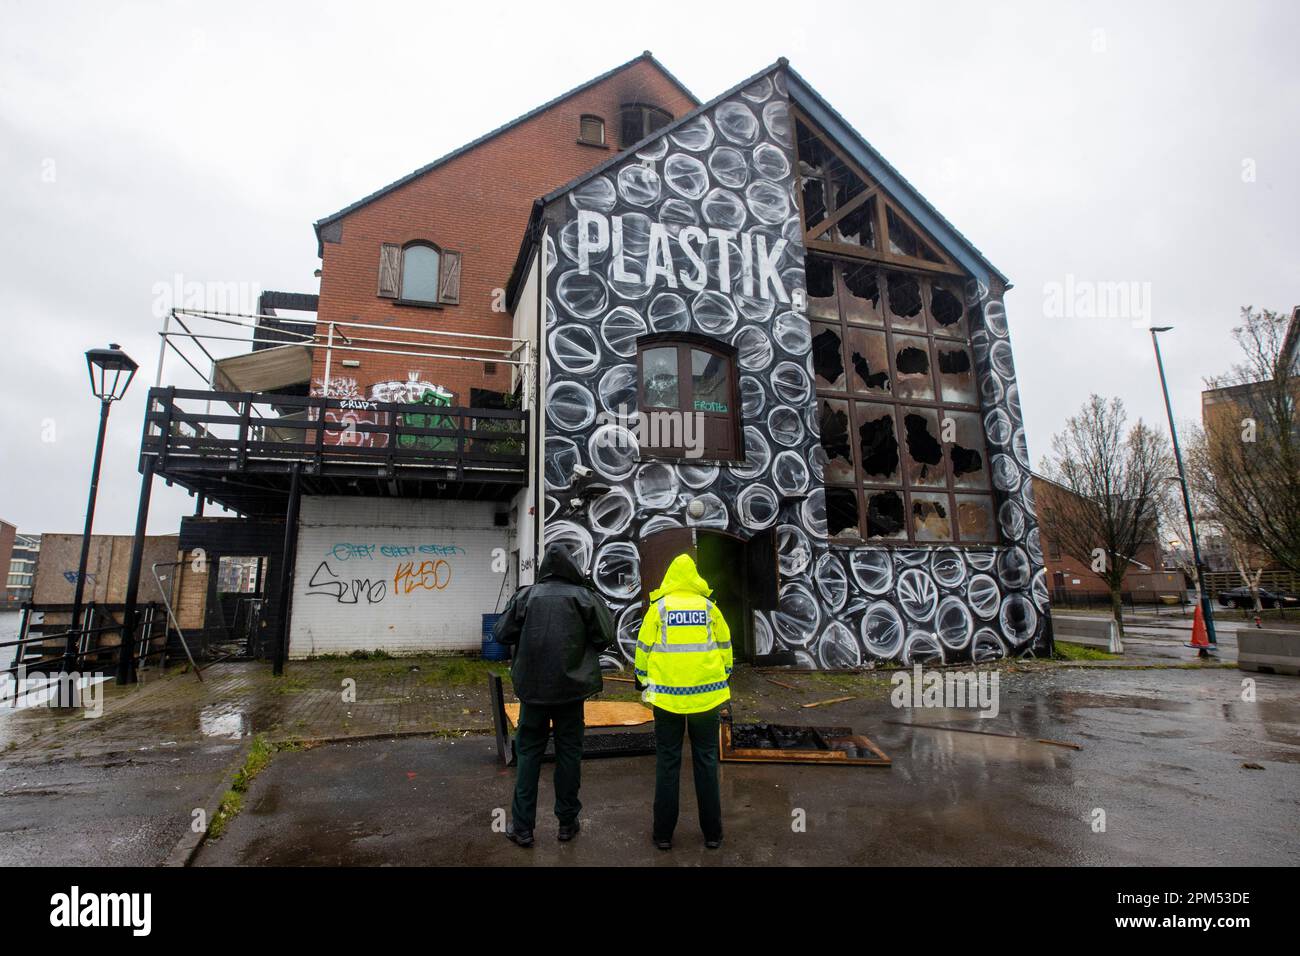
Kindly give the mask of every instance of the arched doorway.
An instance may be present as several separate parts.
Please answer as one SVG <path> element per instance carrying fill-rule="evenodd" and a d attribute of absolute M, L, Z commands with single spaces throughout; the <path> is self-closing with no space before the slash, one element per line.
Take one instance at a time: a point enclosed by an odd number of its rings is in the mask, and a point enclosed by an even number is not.
<path fill-rule="evenodd" d="M 722 613 L 732 634 L 734 656 L 737 661 L 753 662 L 755 657 L 753 635 L 753 611 L 774 609 L 776 605 L 777 581 L 777 560 L 774 533 L 769 530 L 758 533 L 747 539 L 726 531 L 698 528 L 668 528 L 643 539 L 639 544 L 643 605 L 648 603 L 650 593 L 659 587 L 671 561 L 682 553 L 691 554 L 701 575 L 713 589 L 711 599 Z"/>

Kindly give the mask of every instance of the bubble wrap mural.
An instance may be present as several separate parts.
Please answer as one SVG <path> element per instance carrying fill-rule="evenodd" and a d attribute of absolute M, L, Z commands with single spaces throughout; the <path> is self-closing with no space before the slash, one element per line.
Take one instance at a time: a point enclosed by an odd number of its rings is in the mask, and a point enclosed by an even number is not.
<path fill-rule="evenodd" d="M 548 208 L 544 475 L 546 488 L 545 541 L 568 543 L 617 616 L 620 664 L 630 661 L 641 616 L 638 542 L 668 528 L 722 529 L 744 538 L 774 528 L 779 562 L 779 608 L 752 612 L 755 654 L 787 649 L 806 668 L 852 668 L 874 661 L 928 662 L 993 659 L 1042 647 L 1048 593 L 1034 514 L 1027 451 L 1003 304 L 982 282 L 967 281 L 966 298 L 1000 544 L 934 546 L 845 546 L 829 541 L 810 324 L 803 309 L 805 278 L 793 121 L 783 73 L 779 68 L 676 126 L 558 198 Z M 742 420 L 744 462 L 676 461 L 643 457 L 626 423 L 611 420 L 622 409 L 637 410 L 637 338 L 661 332 L 694 332 L 734 347 Z M 575 506 L 570 499 L 584 468 L 609 491 Z"/>

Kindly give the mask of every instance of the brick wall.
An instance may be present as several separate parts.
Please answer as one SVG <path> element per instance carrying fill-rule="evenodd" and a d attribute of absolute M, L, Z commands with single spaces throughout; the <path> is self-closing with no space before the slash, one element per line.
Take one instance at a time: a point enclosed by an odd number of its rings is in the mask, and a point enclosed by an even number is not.
<path fill-rule="evenodd" d="M 638 59 L 625 69 L 343 217 L 341 242 L 325 242 L 318 317 L 323 321 L 351 321 L 504 336 L 512 334 L 509 314 L 492 310 L 494 290 L 505 290 L 534 200 L 612 156 L 618 147 L 618 110 L 623 102 L 654 103 L 679 116 L 695 107 L 693 102 L 648 59 Z M 404 243 L 421 238 L 462 254 L 460 304 L 436 308 L 402 305 L 377 296 L 380 244 Z M 354 379 L 361 397 L 369 397 L 372 383 L 407 380 L 411 375 L 452 390 L 458 404 L 469 404 L 471 387 L 510 390 L 510 367 L 499 363 L 494 373 L 486 373 L 483 364 L 400 356 L 342 354 L 334 352 L 330 379 Z M 579 120 L 584 113 L 604 117 L 608 149 L 578 144 Z M 318 389 L 324 374 L 324 349 L 316 349 L 312 386 Z M 340 358 L 360 359 L 361 368 L 340 368 Z M 499 308 L 504 308 L 502 293 L 496 293 Z"/>

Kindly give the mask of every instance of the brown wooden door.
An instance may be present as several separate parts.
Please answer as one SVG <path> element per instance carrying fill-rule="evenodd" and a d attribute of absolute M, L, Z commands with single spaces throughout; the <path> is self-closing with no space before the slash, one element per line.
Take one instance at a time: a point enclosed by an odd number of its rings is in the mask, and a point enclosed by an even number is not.
<path fill-rule="evenodd" d="M 669 565 L 676 556 L 685 553 L 695 557 L 694 533 L 691 528 L 669 528 L 654 534 L 639 542 L 641 589 L 641 596 L 643 607 L 648 605 L 650 592 L 659 588 Z"/>

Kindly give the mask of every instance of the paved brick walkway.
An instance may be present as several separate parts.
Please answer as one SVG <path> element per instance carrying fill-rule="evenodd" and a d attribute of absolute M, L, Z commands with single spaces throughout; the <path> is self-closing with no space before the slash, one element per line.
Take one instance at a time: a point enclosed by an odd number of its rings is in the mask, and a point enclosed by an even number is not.
<path fill-rule="evenodd" d="M 218 664 L 205 671 L 203 683 L 179 669 L 147 674 L 140 685 L 122 688 L 106 682 L 103 716 L 88 720 L 78 713 L 39 707 L 0 711 L 0 760 L 11 761 L 153 748 L 217 739 L 237 739 L 264 732 L 272 741 L 330 738 L 413 732 L 450 734 L 491 730 L 485 679 L 490 670 L 505 674 L 504 667 L 466 659 L 428 657 L 373 661 L 329 660 L 290 663 L 284 678 L 273 678 L 269 664 L 257 662 Z"/>

